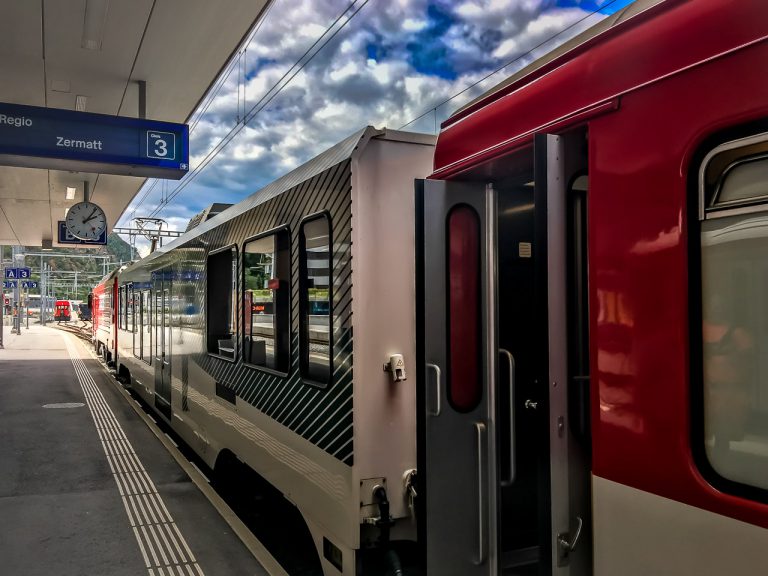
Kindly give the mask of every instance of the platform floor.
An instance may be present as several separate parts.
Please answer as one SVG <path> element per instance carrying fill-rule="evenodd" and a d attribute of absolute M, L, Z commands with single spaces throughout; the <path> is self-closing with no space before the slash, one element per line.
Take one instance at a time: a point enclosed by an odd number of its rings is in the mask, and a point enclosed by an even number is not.
<path fill-rule="evenodd" d="M 153 576 L 273 575 L 281 572 L 263 568 L 225 520 L 220 508 L 207 499 L 143 420 L 81 340 L 54 328 L 35 325 L 15 336 L 5 331 L 4 349 L 0 350 L 0 574 L 9 576 L 68 575 L 131 576 L 146 574 Z"/>

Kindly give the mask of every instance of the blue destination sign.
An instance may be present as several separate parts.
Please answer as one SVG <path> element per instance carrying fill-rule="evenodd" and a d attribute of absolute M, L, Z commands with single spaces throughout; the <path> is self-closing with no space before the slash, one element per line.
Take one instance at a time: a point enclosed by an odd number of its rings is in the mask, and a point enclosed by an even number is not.
<path fill-rule="evenodd" d="M 0 164 L 4 165 L 174 179 L 180 179 L 189 171 L 188 125 L 141 119 L 71 111 L 67 110 L 0 103 Z"/>
<path fill-rule="evenodd" d="M 58 221 L 58 243 L 61 244 L 90 245 L 98 246 L 107 244 L 107 230 L 105 229 L 101 234 L 97 240 L 82 240 L 72 235 L 67 228 L 65 221 Z"/>

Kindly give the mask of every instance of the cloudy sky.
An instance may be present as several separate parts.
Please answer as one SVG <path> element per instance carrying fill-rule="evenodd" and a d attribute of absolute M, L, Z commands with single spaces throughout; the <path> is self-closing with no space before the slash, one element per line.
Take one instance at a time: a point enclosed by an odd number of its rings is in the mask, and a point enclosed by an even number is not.
<path fill-rule="evenodd" d="M 119 225 L 129 225 L 135 215 L 165 218 L 170 228 L 183 230 L 191 217 L 213 202 L 236 203 L 367 124 L 433 133 L 450 113 L 536 58 L 634 0 L 276 0 L 190 120 L 191 172 L 181 181 L 149 180 L 128 207 Z"/>

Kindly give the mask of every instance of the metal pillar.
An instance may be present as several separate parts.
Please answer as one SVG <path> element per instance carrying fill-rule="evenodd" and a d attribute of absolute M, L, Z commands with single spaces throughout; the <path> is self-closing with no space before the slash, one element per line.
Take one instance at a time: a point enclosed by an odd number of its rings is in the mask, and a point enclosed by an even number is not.
<path fill-rule="evenodd" d="M 4 320 L 5 297 L 4 287 L 0 292 L 0 349 L 4 348 L 3 342 Z M 4 269 L 4 246 L 0 244 L 0 269 Z"/>
<path fill-rule="evenodd" d="M 16 279 L 16 284 L 14 290 L 13 313 L 13 324 L 12 333 L 21 334 L 20 301 L 20 296 L 19 279 Z M 14 266 L 17 266 L 17 263 L 23 261 L 23 257 L 20 246 L 12 246 L 12 252 L 13 256 L 12 261 Z"/>
<path fill-rule="evenodd" d="M 45 281 L 44 262 L 42 254 L 40 257 L 40 282 L 39 286 L 40 300 L 40 322 L 41 326 L 45 326 Z"/>
<path fill-rule="evenodd" d="M 137 81 L 138 87 L 138 115 L 140 119 L 146 119 L 146 81 L 140 80 Z"/>

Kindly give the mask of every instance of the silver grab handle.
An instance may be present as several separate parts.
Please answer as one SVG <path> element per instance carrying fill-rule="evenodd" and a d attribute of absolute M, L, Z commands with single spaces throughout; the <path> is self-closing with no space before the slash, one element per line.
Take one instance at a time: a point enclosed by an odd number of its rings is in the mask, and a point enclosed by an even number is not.
<path fill-rule="evenodd" d="M 434 411 L 428 411 L 429 415 L 434 416 L 439 416 L 441 412 L 441 371 L 439 367 L 435 364 L 427 363 L 427 367 L 435 371 L 436 377 L 436 395 L 435 393 L 436 400 L 436 407 Z"/>
<path fill-rule="evenodd" d="M 509 459 L 509 473 L 507 478 L 500 481 L 503 487 L 511 485 L 514 481 L 516 474 L 515 428 L 515 361 L 513 356 L 508 350 L 501 348 L 498 352 L 507 357 L 509 368 L 509 423 L 510 427 L 509 434 L 510 450 Z"/>
<path fill-rule="evenodd" d="M 487 544 L 485 536 L 485 501 L 484 484 L 483 480 L 484 476 L 484 439 L 486 431 L 486 424 L 477 422 L 474 425 L 476 430 L 477 446 L 478 496 L 478 555 L 474 563 L 479 566 L 485 562 L 487 550 Z"/>

